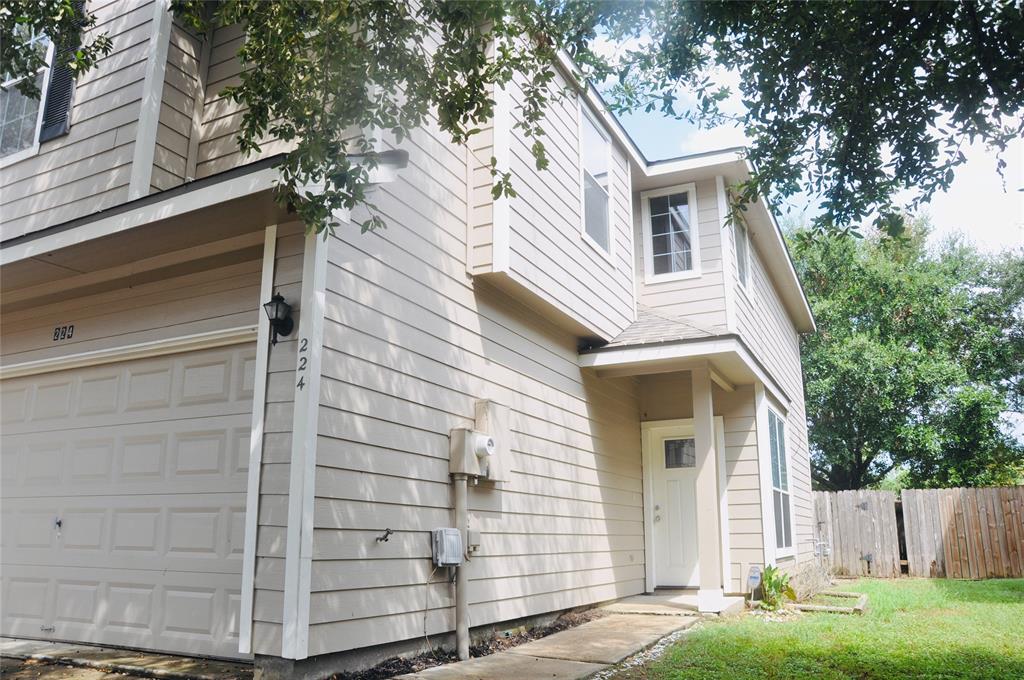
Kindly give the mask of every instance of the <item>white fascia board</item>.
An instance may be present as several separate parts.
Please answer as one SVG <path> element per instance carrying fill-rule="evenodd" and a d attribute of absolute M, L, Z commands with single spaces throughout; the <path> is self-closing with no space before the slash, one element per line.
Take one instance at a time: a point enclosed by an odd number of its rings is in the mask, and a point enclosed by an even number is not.
<path fill-rule="evenodd" d="M 279 171 L 271 166 L 263 169 L 219 182 L 213 183 L 135 208 L 127 210 L 53 234 L 48 234 L 0 249 L 0 266 L 26 259 L 98 238 L 114 234 L 160 220 L 172 218 L 205 208 L 212 205 L 271 189 L 279 178 Z"/>
<path fill-rule="evenodd" d="M 260 485 L 262 461 L 270 337 L 270 325 L 261 313 L 257 331 L 257 347 L 253 393 L 249 460 L 247 482 L 242 579 L 240 600 L 239 653 L 251 654 L 254 604 L 256 555 Z M 261 281 L 260 304 L 272 297 L 276 257 L 277 224 L 265 228 Z"/>
<path fill-rule="evenodd" d="M 803 327 L 809 329 L 804 332 L 817 332 L 816 324 L 807 298 L 790 256 L 783 233 L 774 213 L 762 196 L 757 202 L 767 217 L 770 224 L 773 243 L 780 251 L 784 268 L 790 281 L 795 287 L 800 300 L 799 308 L 805 318 L 800 320 Z M 755 168 L 748 159 L 743 158 L 748 174 L 754 174 Z"/>
<path fill-rule="evenodd" d="M 256 338 L 257 328 L 253 325 L 237 327 L 121 346 L 8 365 L 0 367 L 0 380 L 43 374 L 53 372 L 187 352 L 250 342 Z"/>
<path fill-rule="evenodd" d="M 597 370 L 623 368 L 641 368 L 646 364 L 709 358 L 723 354 L 734 354 L 740 358 L 758 381 L 764 384 L 769 393 L 787 411 L 791 400 L 785 391 L 761 366 L 742 343 L 736 337 L 721 337 L 698 341 L 644 345 L 602 350 L 578 355 L 579 367 Z"/>
<path fill-rule="evenodd" d="M 743 161 L 745 156 L 743 147 L 735 147 L 722 150 L 651 163 L 647 163 L 645 173 L 647 177 L 655 177 L 684 171 L 695 170 L 710 166 L 728 164 Z"/>
<path fill-rule="evenodd" d="M 651 345 L 640 345 L 587 353 L 579 355 L 579 364 L 581 368 L 591 368 L 599 370 L 603 368 L 614 368 L 666 361 L 691 359 L 704 357 L 710 354 L 718 354 L 736 351 L 738 344 L 734 338 L 717 338 L 704 341 L 674 343 Z"/>

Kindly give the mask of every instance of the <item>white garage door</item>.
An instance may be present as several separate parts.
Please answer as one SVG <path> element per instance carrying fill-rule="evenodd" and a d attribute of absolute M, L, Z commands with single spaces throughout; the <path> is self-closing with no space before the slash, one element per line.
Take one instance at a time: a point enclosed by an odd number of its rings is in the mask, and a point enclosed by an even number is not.
<path fill-rule="evenodd" d="M 196 654 L 237 657 L 240 580 L 243 543 L 245 498 L 255 345 L 246 344 L 4 380 L 2 384 L 2 584 L 3 634 L 89 642 Z"/>

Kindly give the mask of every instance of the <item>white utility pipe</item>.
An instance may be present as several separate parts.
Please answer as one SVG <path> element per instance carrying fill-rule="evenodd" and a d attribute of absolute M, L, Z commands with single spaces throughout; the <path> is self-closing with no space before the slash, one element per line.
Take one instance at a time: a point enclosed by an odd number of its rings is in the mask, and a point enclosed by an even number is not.
<path fill-rule="evenodd" d="M 462 564 L 456 570 L 456 601 L 455 605 L 457 653 L 460 660 L 469 660 L 469 624 L 468 577 L 467 566 L 464 558 Z M 466 546 L 468 537 L 468 475 L 456 473 L 452 475 L 454 487 L 454 505 L 455 523 L 461 534 L 463 546 Z"/>

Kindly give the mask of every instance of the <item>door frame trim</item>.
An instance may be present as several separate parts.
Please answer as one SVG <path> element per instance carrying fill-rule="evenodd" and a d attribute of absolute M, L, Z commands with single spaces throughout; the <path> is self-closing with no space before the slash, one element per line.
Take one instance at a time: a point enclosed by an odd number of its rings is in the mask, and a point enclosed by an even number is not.
<path fill-rule="evenodd" d="M 43 374 L 53 372 L 187 352 L 245 343 L 255 341 L 257 336 L 257 325 L 248 325 L 102 349 L 55 357 L 0 366 L 0 380 Z"/>
<path fill-rule="evenodd" d="M 645 421 L 641 422 L 641 459 L 643 474 L 643 516 L 645 556 L 645 592 L 654 592 L 656 586 L 656 550 L 654 544 L 652 499 L 653 495 L 652 469 L 648 462 L 648 432 L 652 429 L 668 427 L 692 426 L 693 418 L 673 419 Z M 726 488 L 727 477 L 725 467 L 724 420 L 722 416 L 714 416 L 715 443 L 720 505 L 720 519 L 721 534 L 719 541 L 723 554 L 723 587 L 728 591 L 728 581 L 729 563 L 728 522 Z"/>

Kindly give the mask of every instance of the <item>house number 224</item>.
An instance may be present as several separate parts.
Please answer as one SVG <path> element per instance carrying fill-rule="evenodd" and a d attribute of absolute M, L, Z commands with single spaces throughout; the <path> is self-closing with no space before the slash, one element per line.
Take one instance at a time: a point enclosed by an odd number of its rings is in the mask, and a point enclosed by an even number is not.
<path fill-rule="evenodd" d="M 74 329 L 74 324 L 69 325 L 59 326 L 54 328 L 53 333 L 52 341 L 55 342 L 71 339 L 73 337 Z"/>
<path fill-rule="evenodd" d="M 308 348 L 308 338 L 301 338 L 299 341 L 299 354 L 297 367 L 296 371 L 299 376 L 297 387 L 300 391 L 306 386 L 304 373 L 306 370 L 308 359 L 305 355 Z"/>

